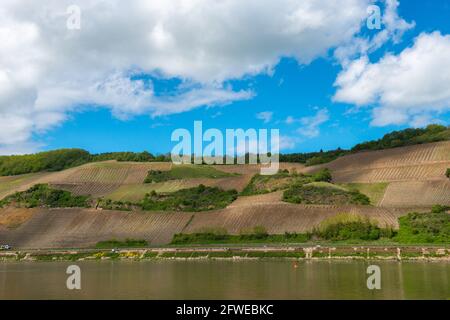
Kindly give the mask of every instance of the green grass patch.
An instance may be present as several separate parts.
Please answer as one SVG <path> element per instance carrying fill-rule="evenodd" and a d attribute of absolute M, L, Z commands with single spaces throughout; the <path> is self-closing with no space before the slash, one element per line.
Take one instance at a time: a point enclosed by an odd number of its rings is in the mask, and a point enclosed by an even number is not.
<path fill-rule="evenodd" d="M 41 254 L 31 255 L 31 257 L 37 261 L 77 261 L 79 260 L 88 258 L 93 256 L 93 253 L 77 253 L 73 254 Z"/>
<path fill-rule="evenodd" d="M 159 194 L 155 192 L 146 195 L 140 204 L 143 210 L 162 211 L 176 211 L 195 212 L 219 209 L 224 208 L 237 198 L 237 191 L 233 190 L 226 190 L 226 191 L 216 187 L 207 187 L 203 185 L 199 185 L 198 187 L 180 190 L 172 193 L 164 194 Z"/>
<path fill-rule="evenodd" d="M 345 187 L 350 190 L 356 190 L 365 195 L 370 199 L 370 203 L 374 205 L 378 205 L 382 199 L 389 183 L 349 183 L 347 184 L 342 184 L 343 187 Z"/>
<path fill-rule="evenodd" d="M 266 251 L 268 252 L 260 251 L 254 251 L 252 252 L 247 252 L 247 257 L 250 258 L 305 258 L 305 253 L 300 251 L 296 252 L 291 252 L 271 251 Z"/>
<path fill-rule="evenodd" d="M 123 248 L 124 248 L 144 247 L 148 246 L 148 242 L 146 240 L 126 239 L 123 241 L 121 241 L 113 239 L 114 240 L 102 241 L 101 241 L 96 244 L 96 248 L 102 249 Z"/>
<path fill-rule="evenodd" d="M 174 252 L 164 252 L 160 254 L 159 257 L 162 258 L 174 258 L 176 253 Z"/>
<path fill-rule="evenodd" d="M 193 258 L 207 257 L 210 254 L 207 252 L 193 252 L 191 256 Z"/>
<path fill-rule="evenodd" d="M 120 258 L 120 253 L 114 252 L 107 252 L 102 254 L 102 257 L 108 258 L 112 260 L 115 260 Z"/>
<path fill-rule="evenodd" d="M 115 201 L 129 202 L 137 202 L 143 199 L 147 193 L 154 191 L 158 193 L 168 193 L 195 186 L 188 181 L 184 180 L 173 180 L 159 183 L 143 184 L 129 184 L 120 186 L 119 188 L 110 194 L 107 195 L 108 199 Z"/>
<path fill-rule="evenodd" d="M 157 257 L 158 255 L 158 253 L 156 252 L 147 252 L 143 255 L 143 259 L 152 259 Z"/>
<path fill-rule="evenodd" d="M 242 257 L 246 257 L 247 255 L 247 253 L 243 252 L 221 251 L 223 252 L 212 252 L 209 254 L 209 258 L 225 258 Z"/>
<path fill-rule="evenodd" d="M 176 258 L 189 258 L 191 257 L 193 252 L 177 252 L 175 255 Z"/>
<path fill-rule="evenodd" d="M 32 173 L 30 174 L 25 174 L 21 175 L 13 176 L 0 177 L 0 195 L 4 195 L 12 193 L 11 192 L 11 190 L 18 188 L 23 185 L 28 184 L 32 184 L 34 180 L 35 181 L 49 173 Z"/>

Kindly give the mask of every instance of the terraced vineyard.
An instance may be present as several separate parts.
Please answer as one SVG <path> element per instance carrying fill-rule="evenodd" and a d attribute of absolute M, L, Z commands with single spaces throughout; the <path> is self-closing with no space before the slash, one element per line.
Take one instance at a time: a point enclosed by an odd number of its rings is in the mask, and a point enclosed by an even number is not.
<path fill-rule="evenodd" d="M 446 170 L 450 164 L 450 162 L 443 162 L 445 163 L 425 164 L 413 165 L 393 167 L 367 168 L 343 171 L 339 169 L 335 169 L 333 172 L 334 181 L 341 183 L 355 182 L 364 183 L 389 182 L 396 181 L 422 180 L 423 179 L 443 179 Z"/>
<path fill-rule="evenodd" d="M 419 181 L 397 182 L 390 183 L 386 190 L 386 191 L 380 205 L 386 207 L 398 207 L 411 206 L 411 204 L 418 204 L 421 206 L 431 206 L 435 204 L 450 205 L 450 180 L 447 181 L 443 180 L 438 180 L 436 181 Z"/>
<path fill-rule="evenodd" d="M 192 233 L 201 231 L 210 228 L 223 228 L 232 234 L 238 234 L 243 230 L 249 229 L 256 226 L 263 226 L 270 234 L 282 234 L 286 232 L 304 232 L 309 231 L 316 227 L 325 219 L 340 213 L 356 213 L 377 220 L 380 226 L 389 226 L 398 227 L 397 217 L 405 214 L 411 210 L 410 208 L 394 209 L 360 206 L 327 206 L 297 205 L 285 203 L 275 199 L 281 197 L 280 193 L 254 196 L 242 198 L 235 202 L 227 208 L 220 211 L 195 215 L 193 219 L 184 231 L 186 233 Z"/>
<path fill-rule="evenodd" d="M 446 142 L 441 142 L 403 147 L 391 149 L 357 153 L 352 155 L 348 155 L 338 159 L 328 164 L 320 165 L 329 168 L 332 170 L 340 171 L 364 169 L 374 168 L 393 167 L 413 165 L 430 163 L 449 162 L 450 160 L 450 141 L 444 141 Z"/>
<path fill-rule="evenodd" d="M 0 224 L 0 242 L 10 244 L 15 247 L 26 248 L 90 247 L 101 241 L 130 238 L 145 239 L 151 244 L 158 245 L 169 243 L 174 234 L 196 232 L 216 227 L 225 228 L 232 234 L 238 234 L 243 230 L 248 230 L 256 226 L 264 226 L 269 233 L 276 234 L 282 234 L 286 232 L 306 232 L 319 225 L 324 219 L 343 212 L 357 213 L 378 221 L 381 227 L 389 226 L 398 227 L 397 218 L 411 210 L 406 208 L 398 209 L 352 206 L 313 206 L 295 205 L 284 203 L 278 200 L 281 194 L 268 194 L 240 199 L 225 209 L 216 211 L 192 214 L 188 213 L 172 213 L 124 212 L 87 209 L 42 209 L 26 210 L 27 217 L 21 221 L 22 225 L 15 225 L 15 229 L 11 230 Z M 8 213 L 10 215 L 26 213 L 17 211 Z M 8 214 L 5 210 L 0 216 L 5 218 Z"/>
<path fill-rule="evenodd" d="M 91 195 L 95 197 L 103 196 L 113 192 L 122 186 L 136 184 L 142 184 L 147 174 L 150 169 L 159 170 L 170 170 L 171 163 L 135 163 L 108 161 L 107 162 L 93 163 L 64 171 L 53 177 L 49 182 L 56 187 L 81 195 Z"/>
<path fill-rule="evenodd" d="M 198 185 L 196 182 L 190 181 L 175 180 L 173 181 L 168 181 L 159 183 L 147 184 L 131 184 L 123 185 L 118 188 L 107 194 L 107 198 L 116 201 L 129 201 L 136 202 L 142 200 L 147 193 L 154 191 L 160 193 L 174 192 L 181 189 L 190 188 Z"/>
<path fill-rule="evenodd" d="M 92 163 L 58 172 L 44 173 L 37 173 L 15 176 L 0 177 L 0 199 L 16 191 L 23 191 L 36 184 L 44 184 L 49 183 L 56 187 L 82 195 L 101 196 L 112 192 L 122 185 L 133 184 L 142 184 L 149 170 L 169 170 L 172 163 L 133 163 L 127 162 L 105 161 L 107 162 Z"/>
<path fill-rule="evenodd" d="M 214 227 L 225 228 L 231 235 L 262 225 L 269 233 L 276 234 L 287 232 L 306 232 L 317 226 L 326 218 L 342 213 L 357 213 L 378 221 L 381 226 L 398 226 L 398 217 L 412 211 L 428 211 L 433 204 L 450 205 L 450 181 L 444 174 L 450 166 L 450 141 L 429 144 L 370 152 L 364 152 L 343 157 L 324 165 L 309 167 L 297 164 L 280 164 L 280 168 L 301 173 L 310 173 L 326 167 L 332 171 L 333 181 L 347 188 L 354 188 L 370 197 L 373 206 L 343 205 L 312 205 L 292 204 L 281 201 L 282 191 L 254 196 L 241 196 L 225 209 L 198 213 L 174 213 L 124 212 L 89 209 L 36 209 L 6 208 L 0 209 L 0 243 L 7 243 L 17 247 L 87 247 L 104 240 L 131 238 L 144 239 L 153 244 L 168 244 L 175 233 L 191 233 Z M 0 177 L 0 198 L 17 191 L 23 191 L 38 183 L 49 183 L 53 186 L 71 191 L 77 194 L 89 194 L 96 198 L 102 196 L 118 201 L 138 201 L 153 190 L 160 192 L 173 192 L 201 184 L 242 191 L 254 175 L 260 172 L 260 165 L 231 165 L 213 166 L 216 170 L 239 174 L 219 178 L 193 177 L 157 183 L 143 184 L 149 170 L 167 171 L 171 169 L 171 163 L 132 163 L 108 161 L 97 163 L 92 163 L 59 172 L 33 174 L 10 177 Z"/>
<path fill-rule="evenodd" d="M 48 175 L 45 173 L 33 173 L 29 174 L 14 176 L 10 176 L 0 177 L 0 199 L 2 199 L 8 195 L 16 191 L 21 191 L 26 190 L 42 178 L 42 177 Z"/>
<path fill-rule="evenodd" d="M 332 172 L 334 182 L 341 183 L 371 184 L 382 183 L 388 183 L 383 195 L 377 195 L 378 205 L 386 207 L 430 206 L 434 204 L 450 204 L 450 189 L 449 180 L 445 175 L 446 170 L 450 167 L 450 141 L 442 142 L 369 152 L 363 152 L 343 157 L 330 163 L 305 169 L 304 172 L 314 172 L 324 167 L 329 168 Z"/>
<path fill-rule="evenodd" d="M 170 242 L 173 234 L 181 232 L 183 228 L 191 218 L 191 214 L 179 213 L 175 214 L 167 213 L 137 213 L 131 214 L 122 212 L 79 209 L 59 209 L 57 210 L 39 210 L 33 213 L 32 217 L 20 227 L 13 231 L 3 229 L 0 233 L 0 243 L 8 243 L 15 247 L 30 248 L 82 247 L 94 246 L 97 242 L 115 239 L 137 238 L 146 240 L 151 244 L 161 244 Z"/>

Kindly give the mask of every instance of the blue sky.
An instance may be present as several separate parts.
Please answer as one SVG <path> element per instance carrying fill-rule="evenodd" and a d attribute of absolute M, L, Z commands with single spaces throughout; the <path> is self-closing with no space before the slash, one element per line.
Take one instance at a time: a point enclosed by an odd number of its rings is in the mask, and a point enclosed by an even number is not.
<path fill-rule="evenodd" d="M 84 88 L 84 75 L 80 70 L 75 77 L 66 70 L 54 75 L 55 63 L 42 71 L 42 79 L 38 78 L 33 92 L 37 92 L 29 117 L 4 110 L 3 118 L 11 117 L 24 125 L 3 133 L 0 128 L 0 148 L 5 153 L 15 153 L 62 148 L 82 148 L 94 153 L 113 151 L 149 151 L 155 153 L 169 152 L 174 144 L 170 139 L 172 131 L 178 128 L 192 129 L 194 120 L 202 120 L 204 128 L 217 128 L 223 130 L 230 128 L 278 128 L 283 139 L 284 153 L 348 148 L 359 142 L 379 138 L 387 132 L 413 126 L 418 127 L 435 122 L 448 124 L 450 117 L 450 94 L 438 85 L 450 77 L 450 70 L 442 57 L 450 45 L 450 3 L 444 0 L 427 1 L 403 0 L 388 13 L 396 15 L 394 21 L 383 20 L 382 30 L 368 30 L 363 19 L 356 31 L 347 38 L 319 45 L 321 34 L 334 31 L 320 29 L 310 38 L 308 32 L 294 35 L 299 47 L 290 47 L 275 36 L 255 43 L 255 48 L 245 48 L 249 39 L 239 40 L 239 26 L 215 37 L 233 38 L 220 53 L 214 44 L 192 49 L 207 53 L 204 64 L 201 60 L 190 61 L 190 53 L 164 51 L 173 61 L 150 62 L 132 52 L 120 57 L 120 61 L 128 59 L 126 63 L 106 65 L 109 59 L 115 61 L 115 51 L 126 50 L 106 43 L 103 48 L 111 53 L 94 50 L 95 44 L 86 45 L 82 27 L 79 31 L 85 50 L 104 56 L 96 63 L 102 67 L 98 77 L 84 55 L 74 53 L 71 61 L 74 71 L 80 58 L 79 69 L 87 68 L 86 78 L 95 85 Z M 181 42 L 180 33 L 163 23 L 151 27 L 163 41 Z M 50 55 L 71 54 L 64 43 L 58 51 L 53 46 L 35 47 Z M 359 49 L 348 55 L 349 47 L 363 40 L 370 49 Z M 41 31 L 38 35 L 45 37 L 46 23 L 31 19 Z M 383 19 L 388 19 L 387 2 L 374 2 L 381 7 Z M 350 21 L 337 26 L 342 34 L 352 25 Z M 138 34 L 135 39 L 137 51 L 145 38 Z M 358 64 L 363 66 L 359 77 L 351 78 Z M 274 52 L 262 58 L 258 53 L 265 50 Z M 384 29 L 387 36 L 381 40 L 375 39 Z M 103 92 L 105 96 L 91 92 L 92 86 Z M 3 65 L 12 68 L 14 61 L 3 61 Z M 120 80 L 116 79 L 112 70 L 121 72 Z M 0 92 L 0 123 L 2 118 L 2 97 Z M 343 50 L 345 58 L 337 56 L 338 48 Z M 87 20 L 93 15 L 89 12 L 82 18 Z M 155 55 L 154 61 L 162 60 L 161 55 Z M 440 48 L 435 53 L 425 48 Z M 112 42 L 121 41 L 119 34 Z M 84 99 L 89 94 L 93 94 L 93 99 Z M 335 13 L 344 17 L 346 11 Z M 235 19 L 249 19 L 238 15 Z M 113 81 L 105 81 L 106 77 L 112 77 Z M 109 90 L 112 86 L 115 92 L 111 95 Z M 58 85 L 65 82 L 76 85 Z M 117 89 L 117 83 L 126 87 Z M 410 92 L 417 93 L 417 100 Z M 442 69 L 434 63 L 442 63 Z M 0 62 L 0 83 L 2 67 Z M 275 49 L 279 44 L 283 49 Z M 125 91 L 125 99 L 120 95 Z M 424 61 L 430 64 L 419 65 Z"/>

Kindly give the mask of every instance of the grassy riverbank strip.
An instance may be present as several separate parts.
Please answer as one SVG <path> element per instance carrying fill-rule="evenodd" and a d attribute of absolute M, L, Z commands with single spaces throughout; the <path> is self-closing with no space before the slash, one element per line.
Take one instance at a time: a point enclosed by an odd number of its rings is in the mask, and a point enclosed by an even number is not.
<path fill-rule="evenodd" d="M 10 251 L 0 252 L 0 262 L 15 261 L 84 261 L 89 260 L 93 261 L 106 260 L 130 260 L 139 261 L 143 260 L 172 259 L 186 260 L 197 259 L 280 259 L 303 260 L 338 259 L 385 260 L 401 260 L 450 261 L 450 246 L 409 246 L 405 247 L 387 246 L 318 246 L 291 247 L 236 247 L 232 248 L 212 247 L 196 248 L 192 247 L 182 248 L 172 248 L 168 247 L 162 248 L 123 249 L 105 250 L 68 250 Z"/>

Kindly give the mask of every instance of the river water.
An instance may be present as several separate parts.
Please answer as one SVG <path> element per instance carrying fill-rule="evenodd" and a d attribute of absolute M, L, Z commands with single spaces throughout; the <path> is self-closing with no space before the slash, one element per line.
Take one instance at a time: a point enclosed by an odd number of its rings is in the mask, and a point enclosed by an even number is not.
<path fill-rule="evenodd" d="M 0 299 L 450 299 L 450 262 L 396 262 L 378 261 L 374 262 L 354 261 L 303 261 L 295 263 L 287 260 L 249 260 L 245 261 L 201 260 L 188 261 L 159 260 L 155 261 L 98 261 L 64 262 L 10 262 L 0 263 Z M 66 286 L 67 275 L 66 268 L 74 263 L 81 268 L 81 290 L 68 290 Z M 381 271 L 381 290 L 368 290 L 366 283 L 368 275 L 366 271 L 370 264 L 379 266 Z"/>

